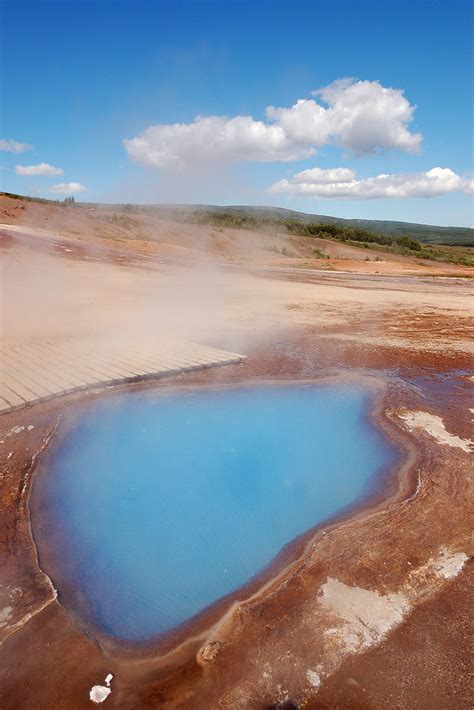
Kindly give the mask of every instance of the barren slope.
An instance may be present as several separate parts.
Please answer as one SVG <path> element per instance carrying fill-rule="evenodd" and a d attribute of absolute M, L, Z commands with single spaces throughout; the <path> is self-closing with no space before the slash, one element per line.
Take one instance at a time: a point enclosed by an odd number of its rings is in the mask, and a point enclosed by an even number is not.
<path fill-rule="evenodd" d="M 148 214 L 123 212 L 120 208 L 107 210 L 78 206 L 65 206 L 61 203 L 45 204 L 0 197 L 0 223 L 39 229 L 82 244 L 112 250 L 116 252 L 155 256 L 167 260 L 193 260 L 211 257 L 227 262 L 258 266 L 265 265 L 278 265 L 369 273 L 447 275 L 473 275 L 474 268 L 420 260 L 376 250 L 367 250 L 342 243 L 322 239 L 287 235 L 276 232 L 265 232 L 213 227 L 182 222 L 171 222 Z"/>

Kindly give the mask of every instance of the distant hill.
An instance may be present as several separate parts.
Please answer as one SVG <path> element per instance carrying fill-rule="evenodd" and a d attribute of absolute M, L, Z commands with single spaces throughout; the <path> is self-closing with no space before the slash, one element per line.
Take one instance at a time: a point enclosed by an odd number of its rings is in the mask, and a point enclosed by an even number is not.
<path fill-rule="evenodd" d="M 146 205 L 135 205 L 136 208 L 151 209 L 156 212 L 166 215 L 174 215 L 178 212 L 191 214 L 200 212 L 204 213 L 221 212 L 249 217 L 257 220 L 291 220 L 306 223 L 322 223 L 362 229 L 381 234 L 400 237 L 408 236 L 422 243 L 469 247 L 474 247 L 474 229 L 461 227 L 446 227 L 398 221 L 348 219 L 325 215 L 306 213 L 279 207 L 234 205 L 225 206 L 198 204 L 148 204 Z M 112 208 L 113 204 L 106 207 Z"/>
<path fill-rule="evenodd" d="M 193 211 L 220 211 L 242 213 L 256 218 L 271 219 L 296 220 L 306 223 L 312 223 L 317 222 L 357 228 L 388 235 L 403 236 L 407 235 L 422 243 L 431 244 L 469 246 L 474 246 L 474 229 L 461 227 L 447 227 L 397 221 L 354 219 L 346 219 L 325 215 L 305 213 L 278 207 L 252 206 L 178 205 L 156 205 L 156 207 L 171 208 Z"/>
<path fill-rule="evenodd" d="M 343 227 L 359 229 L 390 236 L 401 237 L 407 236 L 425 244 L 474 247 L 474 229 L 461 227 L 447 227 L 399 221 L 354 219 L 348 219 L 325 215 L 306 213 L 279 207 L 234 205 L 230 206 L 224 206 L 197 204 L 119 204 L 75 203 L 79 206 L 93 207 L 114 210 L 123 210 L 150 211 L 165 216 L 190 215 L 200 213 L 217 213 L 221 212 L 237 216 L 249 218 L 255 222 L 268 220 L 279 221 L 295 221 L 306 224 L 317 223 L 331 224 Z M 6 196 L 15 199 L 46 203 L 48 202 L 57 203 L 57 201 L 18 195 L 11 193 L 0 192 L 0 196 Z"/>

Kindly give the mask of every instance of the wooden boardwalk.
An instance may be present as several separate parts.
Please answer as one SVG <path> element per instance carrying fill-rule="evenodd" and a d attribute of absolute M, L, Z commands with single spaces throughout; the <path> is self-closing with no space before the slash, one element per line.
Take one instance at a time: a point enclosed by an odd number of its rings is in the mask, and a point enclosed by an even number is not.
<path fill-rule="evenodd" d="M 87 338 L 71 339 L 49 339 L 0 345 L 0 414 L 79 390 L 174 375 L 193 370 L 245 361 L 245 356 L 189 342 L 156 341 L 152 344 L 99 341 Z"/>

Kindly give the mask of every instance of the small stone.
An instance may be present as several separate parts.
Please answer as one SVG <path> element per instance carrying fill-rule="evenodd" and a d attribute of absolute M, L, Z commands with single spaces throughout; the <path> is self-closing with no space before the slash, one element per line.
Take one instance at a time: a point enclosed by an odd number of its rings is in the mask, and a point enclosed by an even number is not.
<path fill-rule="evenodd" d="M 109 687 L 98 685 L 92 687 L 89 694 L 91 701 L 97 704 L 105 701 L 112 691 Z"/>
<path fill-rule="evenodd" d="M 315 671 L 309 669 L 306 674 L 308 682 L 316 689 L 319 689 L 321 683 L 321 679 L 319 674 Z"/>
<path fill-rule="evenodd" d="M 222 643 L 219 641 L 212 641 L 207 643 L 200 649 L 199 654 L 200 658 L 205 662 L 213 661 L 220 651 L 222 647 Z"/>

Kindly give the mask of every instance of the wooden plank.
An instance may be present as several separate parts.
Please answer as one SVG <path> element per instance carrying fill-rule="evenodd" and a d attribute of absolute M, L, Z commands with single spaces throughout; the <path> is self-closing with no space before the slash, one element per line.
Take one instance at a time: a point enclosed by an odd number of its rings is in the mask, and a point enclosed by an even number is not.
<path fill-rule="evenodd" d="M 1 397 L 0 398 L 0 413 L 5 413 L 12 410 L 14 408 L 11 404 Z"/>
<path fill-rule="evenodd" d="M 199 356 L 203 356 L 208 358 L 216 362 L 238 362 L 242 360 L 242 356 L 232 353 L 221 351 L 205 346 L 199 346 L 196 352 Z M 183 352 L 192 352 L 194 351 L 191 345 L 183 344 Z"/>
<path fill-rule="evenodd" d="M 4 363 L 3 367 L 7 373 L 24 384 L 35 393 L 47 397 L 64 391 L 60 384 L 49 382 L 40 371 L 32 369 L 23 359 L 14 365 L 10 362 Z"/>
<path fill-rule="evenodd" d="M 18 396 L 26 403 L 31 402 L 38 401 L 42 398 L 26 387 L 23 383 L 11 378 L 9 374 L 2 367 L 2 371 L 0 375 L 0 382 L 9 390 Z"/>
<path fill-rule="evenodd" d="M 63 377 L 60 373 L 58 366 L 52 371 L 36 359 L 32 358 L 29 353 L 25 354 L 20 352 L 16 357 L 16 361 L 21 372 L 23 369 L 27 370 L 31 377 L 43 384 L 54 394 L 62 391 L 66 392 L 75 389 L 76 385 Z"/>
<path fill-rule="evenodd" d="M 167 361 L 163 362 L 163 358 L 160 355 L 159 362 L 155 363 L 150 362 L 149 365 L 146 362 L 146 374 L 158 374 L 159 372 L 168 370 L 171 367 L 175 369 L 179 369 L 179 365 L 175 362 Z M 136 356 L 134 352 L 129 356 L 132 360 Z"/>
<path fill-rule="evenodd" d="M 26 401 L 17 394 L 11 390 L 9 387 L 2 382 L 0 384 L 0 392 L 3 400 L 9 403 L 10 408 L 15 408 L 25 406 Z"/>
<path fill-rule="evenodd" d="M 71 372 L 70 368 L 56 357 L 53 359 L 35 347 L 28 348 L 28 361 L 34 363 L 41 368 L 48 377 L 55 375 L 60 377 L 67 387 L 73 388 L 87 386 L 94 380 L 85 381 L 83 377 L 79 377 Z M 20 356 L 21 350 L 16 348 L 14 351 Z"/>
<path fill-rule="evenodd" d="M 43 354 L 52 360 L 53 358 L 75 376 L 77 377 L 86 384 L 91 385 L 97 384 L 103 382 L 103 376 L 98 374 L 91 373 L 80 361 L 72 364 L 70 355 L 63 354 L 58 349 L 53 346 L 49 346 L 45 344 L 38 344 L 38 350 L 45 353 Z"/>
<path fill-rule="evenodd" d="M 151 362 L 152 366 L 159 368 L 163 362 L 169 367 L 180 369 L 191 365 L 195 365 L 197 363 L 188 359 L 184 359 L 169 355 L 165 353 L 162 354 L 160 353 L 154 363 L 152 359 Z M 142 357 L 141 352 L 138 356 Z"/>
<path fill-rule="evenodd" d="M 82 363 L 100 376 L 102 382 L 107 381 L 112 381 L 129 378 L 130 373 L 125 371 L 124 368 L 119 368 L 109 363 L 102 364 L 87 351 L 87 352 L 75 350 L 74 351 L 61 347 L 60 352 L 64 355 L 70 358 L 71 362 L 74 364 Z"/>
<path fill-rule="evenodd" d="M 114 352 L 108 352 L 100 351 L 98 354 L 86 355 L 93 366 L 97 366 L 107 372 L 112 371 L 123 378 L 127 379 L 148 373 L 130 361 L 127 360 Z"/>
<path fill-rule="evenodd" d="M 124 354 L 116 354 L 114 353 L 110 355 L 104 353 L 105 362 L 108 363 L 109 362 L 120 368 L 124 368 L 132 373 L 132 376 L 145 375 L 150 374 L 150 368 L 145 368 L 139 363 L 135 361 L 132 357 L 128 357 Z"/>

